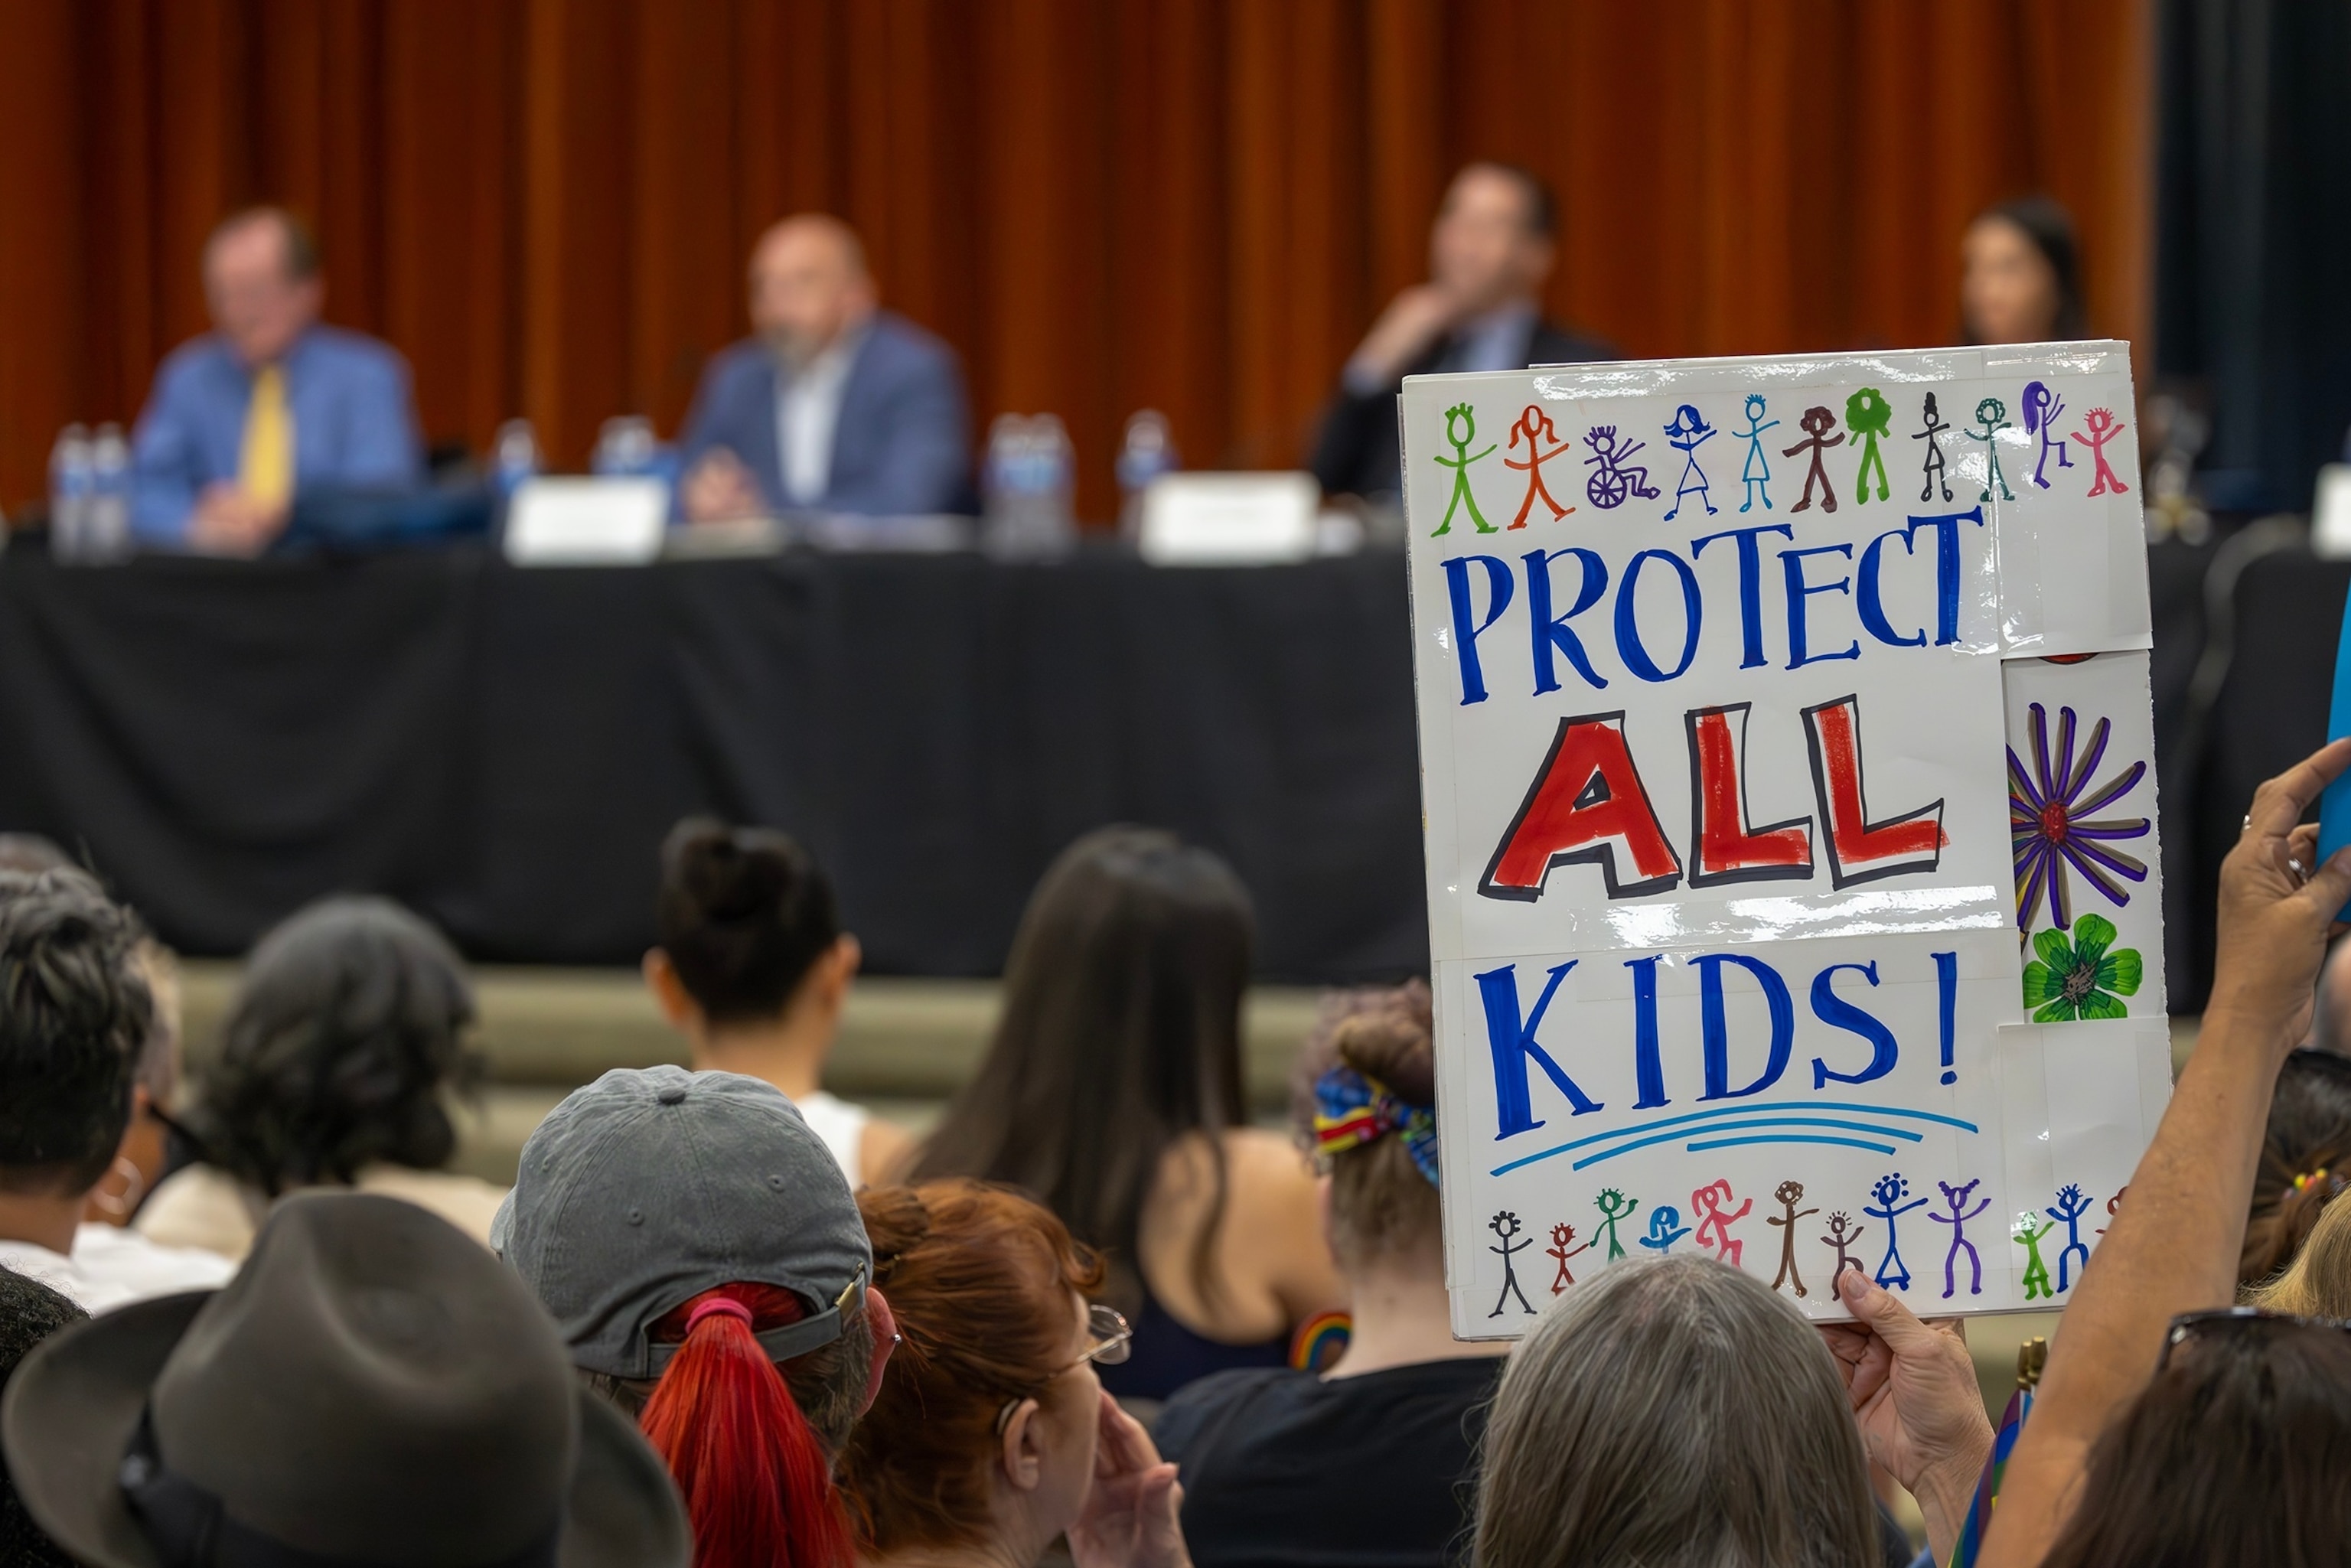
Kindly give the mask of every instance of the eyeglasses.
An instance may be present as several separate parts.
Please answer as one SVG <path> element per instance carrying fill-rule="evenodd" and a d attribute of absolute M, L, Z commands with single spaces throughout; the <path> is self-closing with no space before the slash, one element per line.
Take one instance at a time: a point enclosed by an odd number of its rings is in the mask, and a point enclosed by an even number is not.
<path fill-rule="evenodd" d="M 2194 1340 L 2224 1337 L 2234 1337 L 2284 1329 L 2322 1329 L 2351 1333 L 2351 1321 L 2277 1313 L 2258 1308 L 2239 1306 L 2182 1314 L 2172 1319 L 2157 1364 L 2158 1372 L 2167 1366 L 2177 1348 Z"/>
<path fill-rule="evenodd" d="M 1028 1392 L 1014 1396 L 1002 1406 L 995 1425 L 999 1436 L 1022 1401 L 1036 1396 L 1051 1379 L 1089 1362 L 1101 1365 L 1123 1364 L 1130 1356 L 1133 1329 L 1122 1313 L 1104 1303 L 1091 1303 L 1088 1308 L 1087 1331 L 1090 1345 L 1079 1357 L 1056 1368 Z"/>

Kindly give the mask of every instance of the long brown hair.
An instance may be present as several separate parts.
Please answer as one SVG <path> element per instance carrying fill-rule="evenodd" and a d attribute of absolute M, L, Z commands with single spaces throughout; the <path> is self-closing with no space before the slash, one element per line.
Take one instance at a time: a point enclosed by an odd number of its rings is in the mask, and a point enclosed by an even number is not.
<path fill-rule="evenodd" d="M 2181 1347 L 2099 1440 L 2091 1456 L 2077 1506 L 2041 1568 L 2200 1568 L 2210 1563 L 2262 1564 L 2263 1568 L 2335 1568 L 2351 1536 L 2351 1335 L 2340 1329 L 2272 1322 L 2206 1334 Z"/>
<path fill-rule="evenodd" d="M 1192 1133 L 1210 1134 L 1216 1187 L 1209 1219 L 1196 1248 L 1195 1268 L 1206 1289 L 1226 1191 L 1220 1132 L 1244 1124 L 1238 1014 L 1250 973 L 1254 925 L 1247 890 L 1221 859 L 1160 831 L 1114 826 L 1085 835 L 1061 853 L 1038 885 L 1016 936 L 1005 977 L 1003 1009 L 987 1056 L 918 1154 L 910 1174 L 917 1181 L 958 1175 L 1015 1185 L 1039 1197 L 1080 1239 L 1108 1256 L 1113 1301 L 1132 1311 L 1142 1301 L 1134 1255 L 1142 1207 L 1168 1147 Z"/>
<path fill-rule="evenodd" d="M 997 1422 L 1007 1401 L 1040 1396 L 1068 1363 L 1074 1295 L 1092 1294 L 1103 1278 L 1101 1264 L 1049 1210 L 1015 1192 L 970 1180 L 951 1179 L 909 1187 L 867 1188 L 857 1196 L 874 1251 L 876 1281 L 890 1301 L 903 1338 L 873 1406 L 856 1425 L 840 1460 L 840 1480 L 865 1553 L 885 1557 L 914 1547 L 952 1551 L 985 1540 Z"/>
<path fill-rule="evenodd" d="M 2281 1068 L 2273 1098 L 2254 1181 L 2240 1268 L 2240 1282 L 2250 1286 L 2273 1277 L 2291 1262 L 2335 1195 L 2351 1184 L 2351 1060 L 2324 1051 L 2300 1050 L 2291 1053 Z"/>

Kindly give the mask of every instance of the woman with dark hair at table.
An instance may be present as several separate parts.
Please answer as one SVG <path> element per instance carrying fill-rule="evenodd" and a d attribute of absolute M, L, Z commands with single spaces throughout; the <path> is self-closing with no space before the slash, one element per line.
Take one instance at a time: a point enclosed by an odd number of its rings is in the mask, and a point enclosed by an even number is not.
<path fill-rule="evenodd" d="M 204 1072 L 183 1124 L 201 1159 L 164 1181 L 140 1210 L 135 1228 L 159 1242 L 201 1248 L 242 1261 L 272 1201 L 298 1187 L 349 1186 L 415 1203 L 485 1242 L 505 1189 L 444 1169 L 457 1147 L 445 1097 L 472 1082 L 478 1063 L 462 1038 L 474 1017 L 473 997 L 460 958 L 437 932 L 407 909 L 381 898 L 332 897 L 312 904 L 265 936 L 251 953 L 218 1059 Z"/>
<path fill-rule="evenodd" d="M 1967 342 L 1986 345 L 2077 340 L 2087 334 L 2074 226 L 2064 207 L 2044 196 L 2029 196 L 1988 207 L 1970 224 L 1963 242 L 1962 320 Z"/>
<path fill-rule="evenodd" d="M 1103 1385 L 1123 1398 L 1160 1399 L 1195 1379 L 1230 1366 L 1283 1364 L 1292 1327 L 1344 1297 L 1321 1233 L 1313 1169 L 1284 1136 L 1249 1126 L 1242 1090 L 1239 1009 L 1250 974 L 1254 921 L 1247 892 L 1225 862 L 1164 831 L 1113 826 L 1079 839 L 1046 872 L 1020 924 L 1007 968 L 1002 1011 L 987 1055 L 914 1158 L 911 1180 L 962 1176 L 1015 1184 L 1038 1197 L 1110 1265 L 1107 1298 L 1135 1323 L 1132 1357 L 1103 1371 Z"/>

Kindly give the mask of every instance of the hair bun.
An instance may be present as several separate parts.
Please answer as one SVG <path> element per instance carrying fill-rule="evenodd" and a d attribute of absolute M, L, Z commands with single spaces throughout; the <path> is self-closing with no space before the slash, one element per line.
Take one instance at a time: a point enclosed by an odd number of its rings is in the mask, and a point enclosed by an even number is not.
<path fill-rule="evenodd" d="M 1335 1055 L 1360 1073 L 1376 1079 L 1407 1105 L 1433 1107 L 1435 1099 L 1432 1019 L 1428 989 L 1417 979 L 1384 996 L 1375 1004 L 1346 1015 L 1336 1023 L 1332 1038 Z"/>
<path fill-rule="evenodd" d="M 680 869 L 686 891 L 709 919 L 730 924 L 767 916 L 782 902 L 792 878 L 792 869 L 782 853 L 772 845 L 746 841 L 746 836 L 724 825 L 714 823 L 695 829 L 679 846 Z"/>

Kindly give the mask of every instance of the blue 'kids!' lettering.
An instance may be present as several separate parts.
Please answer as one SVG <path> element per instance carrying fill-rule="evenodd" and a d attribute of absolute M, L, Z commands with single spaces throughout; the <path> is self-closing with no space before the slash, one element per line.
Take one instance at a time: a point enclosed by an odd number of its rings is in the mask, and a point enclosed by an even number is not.
<path fill-rule="evenodd" d="M 1575 967 L 1574 959 L 1551 968 L 1548 982 L 1529 1016 L 1521 1022 L 1514 964 L 1476 975 L 1485 1012 L 1498 1096 L 1498 1140 L 1546 1124 L 1531 1114 L 1526 1064 L 1532 1061 L 1570 1102 L 1577 1116 L 1604 1108 L 1602 1103 L 1590 1099 L 1533 1037 L 1564 977 Z"/>
<path fill-rule="evenodd" d="M 1773 1085 L 1784 1072 L 1791 1052 L 1794 1029 L 1792 1003 L 1785 981 L 1772 967 L 1746 954 L 1701 954 L 1694 959 L 1699 972 L 1705 1089 L 1699 1102 L 1754 1095 Z M 1729 1044 L 1722 969 L 1729 964 L 1747 970 L 1759 983 L 1769 1009 L 1771 1038 L 1766 1066 L 1754 1080 L 1740 1089 L 1729 1088 Z"/>
<path fill-rule="evenodd" d="M 1698 977 L 1702 1103 L 1760 1095 L 1780 1082 L 1791 1063 L 1797 1023 L 1790 977 L 1752 954 L 1733 951 L 1694 955 L 1689 960 Z M 1541 1127 L 1531 1100 L 1531 1068 L 1539 1068 L 1578 1117 L 1604 1108 L 1535 1038 L 1576 959 L 1548 968 L 1546 981 L 1531 1009 L 1522 1017 L 1515 964 L 1476 974 L 1494 1073 L 1499 1141 Z M 1867 1060 L 1833 1067 L 1825 1055 L 1811 1058 L 1813 1092 L 1885 1080 L 1900 1065 L 1901 1045 L 1888 1022 L 1835 988 L 1839 977 L 1850 975 L 1873 990 L 1881 985 L 1880 963 L 1874 961 L 1830 963 L 1813 975 L 1809 988 L 1810 1011 L 1823 1026 L 1869 1045 Z M 1631 1109 L 1646 1112 L 1669 1106 L 1659 1006 L 1659 974 L 1666 954 L 1652 954 L 1627 961 L 1633 997 L 1632 1058 L 1637 1097 Z M 1728 976 L 1735 967 L 1752 980 L 1764 1005 L 1769 1031 L 1761 1070 L 1745 1084 L 1733 1084 Z M 1949 1064 L 1949 1025 L 1957 986 L 1956 954 L 1933 954 L 1944 1026 L 1944 1063 Z M 1601 1048 L 1586 1034 L 1573 1040 L 1581 1061 L 1588 1065 Z"/>

